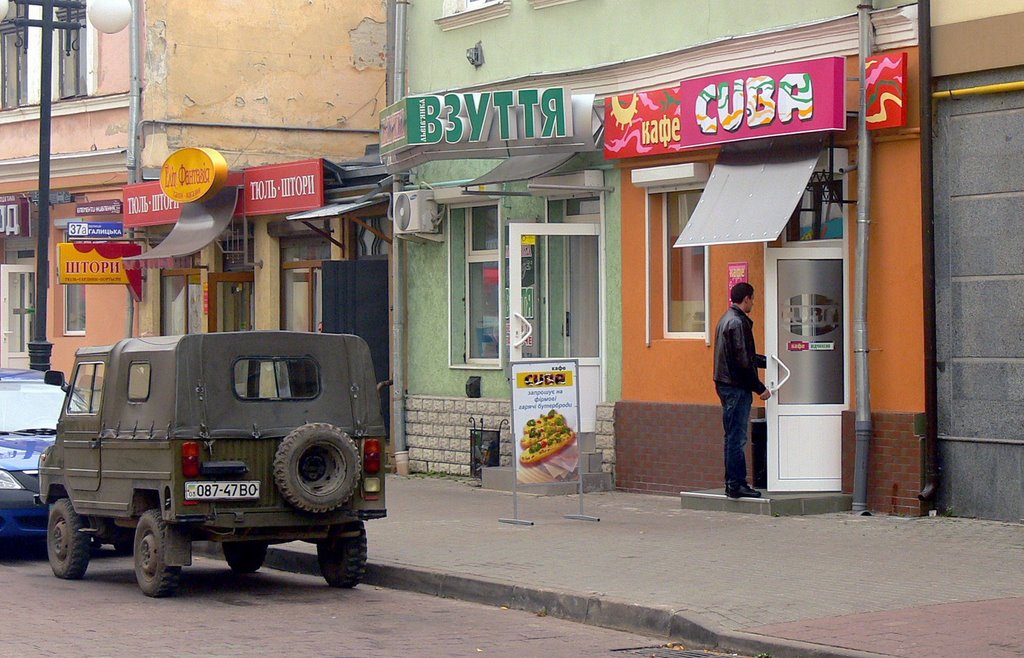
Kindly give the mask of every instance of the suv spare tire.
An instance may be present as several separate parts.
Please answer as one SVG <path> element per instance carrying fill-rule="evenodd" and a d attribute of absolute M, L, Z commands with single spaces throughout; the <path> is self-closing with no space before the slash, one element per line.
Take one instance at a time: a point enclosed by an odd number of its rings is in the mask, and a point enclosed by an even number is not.
<path fill-rule="evenodd" d="M 294 430 L 283 439 L 276 452 L 273 465 L 274 481 L 283 498 L 297 509 L 315 513 L 329 512 L 343 505 L 351 496 L 361 474 L 361 460 L 356 445 L 346 433 L 337 427 L 326 423 L 309 423 Z"/>

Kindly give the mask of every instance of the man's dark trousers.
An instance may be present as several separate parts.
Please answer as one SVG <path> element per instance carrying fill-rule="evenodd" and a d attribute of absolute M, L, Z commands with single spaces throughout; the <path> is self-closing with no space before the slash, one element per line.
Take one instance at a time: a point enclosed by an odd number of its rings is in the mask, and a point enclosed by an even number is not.
<path fill-rule="evenodd" d="M 752 404 L 752 391 L 727 384 L 716 382 L 716 390 L 723 406 L 723 424 L 725 432 L 724 451 L 726 470 L 726 488 L 735 489 L 747 483 L 747 470 L 745 456 L 745 448 L 748 438 L 747 431 Z"/>

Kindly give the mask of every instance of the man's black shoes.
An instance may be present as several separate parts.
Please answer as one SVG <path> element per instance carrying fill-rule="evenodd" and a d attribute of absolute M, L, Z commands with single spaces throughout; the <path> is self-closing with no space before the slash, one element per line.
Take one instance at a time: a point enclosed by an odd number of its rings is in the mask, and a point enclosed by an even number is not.
<path fill-rule="evenodd" d="M 725 490 L 726 495 L 730 498 L 736 499 L 741 498 L 759 498 L 763 494 L 745 483 L 736 487 L 731 487 L 727 486 Z"/>

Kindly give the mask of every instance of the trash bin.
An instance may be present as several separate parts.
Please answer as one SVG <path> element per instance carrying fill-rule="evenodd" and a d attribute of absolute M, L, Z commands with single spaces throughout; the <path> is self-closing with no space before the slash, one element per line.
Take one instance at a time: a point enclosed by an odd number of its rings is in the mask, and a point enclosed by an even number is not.
<path fill-rule="evenodd" d="M 763 418 L 751 419 L 751 458 L 753 474 L 753 487 L 759 489 L 767 489 L 767 419 Z"/>
<path fill-rule="evenodd" d="M 500 431 L 472 428 L 470 432 L 471 446 L 471 476 L 478 478 L 482 477 L 481 467 L 494 467 L 499 465 L 500 455 Z"/>

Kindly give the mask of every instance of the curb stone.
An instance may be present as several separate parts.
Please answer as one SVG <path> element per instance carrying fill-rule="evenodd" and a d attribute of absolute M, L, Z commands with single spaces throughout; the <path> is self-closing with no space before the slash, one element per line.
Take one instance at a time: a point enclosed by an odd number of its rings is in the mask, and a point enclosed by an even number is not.
<path fill-rule="evenodd" d="M 538 613 L 543 612 L 551 616 L 569 621 L 648 636 L 656 639 L 688 646 L 753 656 L 760 653 L 768 653 L 774 658 L 882 658 L 886 655 L 716 628 L 711 624 L 697 620 L 690 614 L 662 607 L 640 605 L 601 597 L 513 584 L 419 568 L 383 563 L 368 562 L 362 584 Z M 278 547 L 269 547 L 264 567 L 304 575 L 321 576 L 317 556 L 313 553 Z M 224 560 L 220 547 L 212 542 L 193 542 L 193 549 L 198 555 Z"/>

